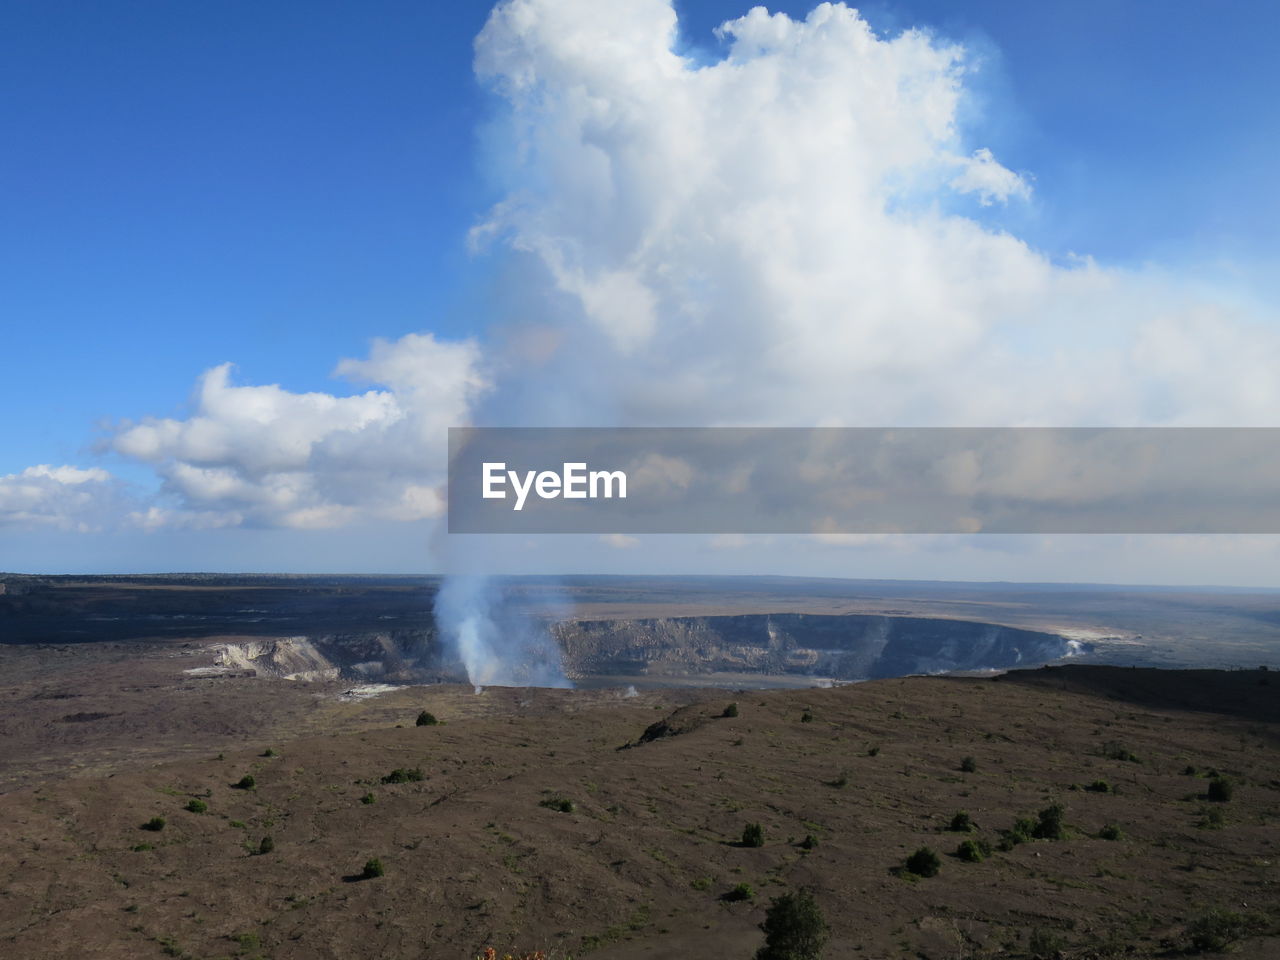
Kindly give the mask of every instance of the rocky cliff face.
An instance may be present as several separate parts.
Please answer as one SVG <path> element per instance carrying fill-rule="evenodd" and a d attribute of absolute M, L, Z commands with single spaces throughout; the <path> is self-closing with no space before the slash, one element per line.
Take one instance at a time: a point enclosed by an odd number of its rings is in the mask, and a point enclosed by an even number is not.
<path fill-rule="evenodd" d="M 564 654 L 566 674 L 577 679 L 598 675 L 670 676 L 720 672 L 810 676 L 846 680 L 965 670 L 996 669 L 1042 664 L 1074 654 L 1081 647 L 1057 635 L 970 621 L 860 615 L 758 614 L 750 615 L 660 619 L 559 622 L 550 627 Z"/>

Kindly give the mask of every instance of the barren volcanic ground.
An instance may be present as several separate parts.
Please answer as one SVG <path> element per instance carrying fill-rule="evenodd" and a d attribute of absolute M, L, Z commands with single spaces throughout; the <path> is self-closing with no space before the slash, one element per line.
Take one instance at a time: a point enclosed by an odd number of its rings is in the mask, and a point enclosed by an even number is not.
<path fill-rule="evenodd" d="M 184 680 L 179 738 L 201 742 L 179 760 L 121 753 L 110 770 L 42 780 L 0 796 L 0 955 L 6 957 L 383 958 L 468 960 L 487 946 L 566 957 L 750 957 L 763 940 L 757 928 L 770 897 L 801 886 L 810 887 L 833 928 L 828 958 L 884 958 L 1174 956 L 1214 927 L 1196 921 L 1218 908 L 1240 916 L 1221 924 L 1242 958 L 1280 956 L 1280 899 L 1275 895 L 1280 832 L 1280 714 L 1270 671 L 1185 672 L 1066 666 L 979 678 L 893 678 L 833 689 L 760 692 L 488 689 L 448 686 L 405 688 L 366 701 L 338 701 L 333 685 L 221 677 Z M 1067 835 L 999 848 L 1002 831 L 1058 801 L 1066 806 Z M 942 854 L 939 875 L 921 879 L 901 870 L 906 856 L 923 845 Z M 952 854 L 969 837 L 995 847 L 983 862 L 964 862 Z M 1227 803 L 1206 799 L 1213 770 L 1236 784 Z M 220 691 L 247 719 L 219 730 Z M 762 825 L 763 846 L 738 844 L 747 823 Z M 960 810 L 977 825 L 972 835 L 945 829 Z M 385 875 L 360 880 L 365 861 L 377 857 Z M 414 725 L 423 708 L 444 722 Z M 91 730 L 94 721 L 66 722 L 67 730 Z M 252 729 L 279 702 L 279 716 Z"/>

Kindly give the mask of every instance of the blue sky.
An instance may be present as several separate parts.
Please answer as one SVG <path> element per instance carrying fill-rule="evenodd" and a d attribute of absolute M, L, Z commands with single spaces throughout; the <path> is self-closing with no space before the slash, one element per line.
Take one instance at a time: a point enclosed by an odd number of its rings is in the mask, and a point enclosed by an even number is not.
<path fill-rule="evenodd" d="M 488 17 L 488 4 L 392 2 L 73 3 L 48 0 L 0 10 L 0 406 L 0 477 L 42 464 L 102 467 L 149 497 L 163 482 L 153 465 L 100 447 L 121 420 L 187 417 L 198 377 L 219 363 L 234 362 L 236 382 L 346 395 L 365 389 L 331 377 L 339 359 L 365 357 L 371 340 L 428 331 L 441 340 L 483 339 L 527 305 L 512 290 L 510 273 L 524 269 L 510 251 L 468 252 L 466 234 L 511 189 L 499 98 L 476 83 L 472 44 Z M 1273 56 L 1280 9 L 1273 3 L 902 1 L 869 4 L 862 13 L 884 37 L 917 25 L 965 45 L 979 71 L 969 77 L 960 123 L 1033 187 L 1030 201 L 971 212 L 976 221 L 1016 235 L 1055 262 L 1074 252 L 1125 270 L 1150 265 L 1221 289 L 1228 300 L 1274 304 L 1280 160 L 1280 62 Z M 244 542 L 275 568 L 302 568 L 315 550 L 296 530 L 189 532 L 103 536 L 0 525 L 0 568 L 83 566 L 211 568 L 231 564 Z M 712 62 L 726 50 L 712 28 L 747 11 L 745 3 L 680 1 L 681 41 Z M 397 568 L 430 566 L 407 541 L 394 552 Z M 341 543 L 381 543 L 383 528 L 371 526 Z M 788 3 L 777 8 L 801 20 L 812 5 Z"/>

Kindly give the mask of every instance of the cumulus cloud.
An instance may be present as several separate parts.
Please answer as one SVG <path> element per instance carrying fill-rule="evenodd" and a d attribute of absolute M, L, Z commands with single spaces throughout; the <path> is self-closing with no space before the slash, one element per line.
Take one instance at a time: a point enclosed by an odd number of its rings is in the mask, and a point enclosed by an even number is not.
<path fill-rule="evenodd" d="M 100 468 L 83 469 L 72 466 L 36 465 L 17 473 L 0 476 L 0 526 L 17 526 L 40 527 L 88 532 L 110 525 L 124 496 L 119 483 L 106 471 Z"/>
<path fill-rule="evenodd" d="M 303 528 L 334 527 L 369 518 L 411 520 L 435 517 L 441 512 L 446 428 L 466 424 L 471 402 L 486 389 L 476 342 L 443 342 L 428 334 L 411 334 L 393 342 L 376 339 L 366 360 L 342 360 L 335 372 L 341 377 L 380 388 L 347 396 L 319 392 L 295 393 L 276 385 L 236 385 L 228 363 L 205 372 L 195 392 L 193 413 L 185 419 L 155 418 L 120 425 L 109 443 L 116 453 L 150 464 L 163 480 L 162 497 L 176 506 L 155 505 L 132 513 L 133 521 L 147 528 L 176 525 L 200 527 L 243 524 Z"/>
<path fill-rule="evenodd" d="M 557 357 L 502 384 L 511 398 L 537 393 L 524 379 L 630 424 L 1011 425 L 1271 424 L 1280 405 L 1280 381 L 1264 372 L 1280 361 L 1280 339 L 1258 316 L 1157 270 L 1124 271 L 1079 258 L 1060 263 L 970 210 L 1028 198 L 1030 186 L 959 122 L 972 63 L 964 48 L 919 31 L 880 37 L 853 8 L 824 2 L 802 20 L 756 8 L 719 28 L 726 55 L 712 64 L 679 54 L 677 15 L 667 0 L 507 0 L 495 9 L 476 43 L 476 74 L 506 103 L 496 140 L 509 192 L 473 232 L 473 241 L 505 247 L 536 263 L 566 309 L 550 320 L 569 332 Z M 530 303 L 546 294 L 520 272 Z"/>

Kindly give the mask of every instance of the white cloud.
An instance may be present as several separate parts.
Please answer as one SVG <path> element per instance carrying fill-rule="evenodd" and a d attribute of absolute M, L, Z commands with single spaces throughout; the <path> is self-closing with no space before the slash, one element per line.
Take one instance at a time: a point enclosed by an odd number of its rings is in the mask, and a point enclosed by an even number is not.
<path fill-rule="evenodd" d="M 132 512 L 133 521 L 147 529 L 165 525 L 199 526 L 246 524 L 310 529 L 340 526 L 368 518 L 416 520 L 440 515 L 447 427 L 466 425 L 472 401 L 486 389 L 475 342 L 442 343 L 429 334 L 412 334 L 395 341 L 375 340 L 366 360 L 341 360 L 335 373 L 348 379 L 384 388 L 345 397 L 322 392 L 294 393 L 277 386 L 234 385 L 229 363 L 214 367 L 199 380 L 191 416 L 122 424 L 110 440 L 113 451 L 151 465 L 164 480 L 163 496 L 178 507 L 154 506 Z"/>
<path fill-rule="evenodd" d="M 971 64 L 964 49 L 915 30 L 884 38 L 842 4 L 820 4 L 802 21 L 758 8 L 720 27 L 728 55 L 709 65 L 676 54 L 676 14 L 665 0 L 510 0 L 497 6 L 476 44 L 477 75 L 506 100 L 495 160 L 506 176 L 507 195 L 473 233 L 473 240 L 500 243 L 542 266 L 547 285 L 569 305 L 550 320 L 565 329 L 559 356 L 528 371 L 513 370 L 500 388 L 509 412 L 539 393 L 573 397 L 575 410 L 603 410 L 623 424 L 1028 425 L 1271 425 L 1280 410 L 1280 380 L 1266 373 L 1280 361 L 1280 339 L 1266 321 L 1154 268 L 1140 272 L 1106 268 L 1084 256 L 1062 266 L 1009 233 L 958 213 L 962 193 L 988 205 L 1029 196 L 1030 187 L 958 123 Z M 547 300 L 527 270 L 516 275 L 528 304 Z"/>
<path fill-rule="evenodd" d="M 0 526 L 46 527 L 86 532 L 99 529 L 112 522 L 122 498 L 120 486 L 108 472 L 100 468 L 83 469 L 72 466 L 35 465 L 17 473 L 0 476 Z"/>

